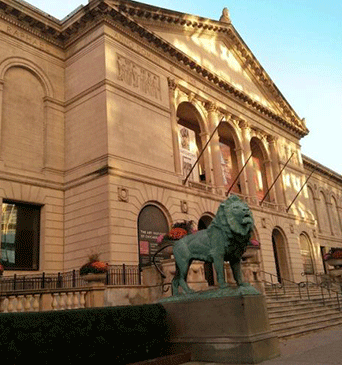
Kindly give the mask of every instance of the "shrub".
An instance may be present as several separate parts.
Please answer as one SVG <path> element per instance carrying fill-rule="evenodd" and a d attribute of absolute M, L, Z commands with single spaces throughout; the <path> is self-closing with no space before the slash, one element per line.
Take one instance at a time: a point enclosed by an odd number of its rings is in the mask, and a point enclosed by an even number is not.
<path fill-rule="evenodd" d="M 167 342 L 168 338 L 164 308 L 160 305 L 151 305 L 99 308 L 50 312 L 28 313 L 0 313 L 0 345 L 2 362 L 12 364 L 25 364 L 30 360 L 40 364 L 48 364 L 59 361 L 64 364 L 74 364 L 84 360 L 87 364 L 91 359 L 96 362 L 109 360 L 114 364 L 123 364 L 132 363 L 160 356 L 167 350 Z"/>

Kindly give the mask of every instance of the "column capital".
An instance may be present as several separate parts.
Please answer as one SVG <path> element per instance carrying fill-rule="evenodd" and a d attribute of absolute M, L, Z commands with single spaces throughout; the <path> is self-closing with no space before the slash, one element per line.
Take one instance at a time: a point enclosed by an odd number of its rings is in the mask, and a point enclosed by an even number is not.
<path fill-rule="evenodd" d="M 178 84 L 176 80 L 169 77 L 167 78 L 168 82 L 168 85 L 169 89 L 174 91 L 178 86 Z"/>
<path fill-rule="evenodd" d="M 277 142 L 278 138 L 277 136 L 271 135 L 267 135 L 266 138 L 268 143 L 271 144 L 275 144 Z"/>
<path fill-rule="evenodd" d="M 251 129 L 251 127 L 249 123 L 245 120 L 241 119 L 237 119 L 239 127 L 241 128 L 239 129 Z"/>
<path fill-rule="evenodd" d="M 213 112 L 218 112 L 218 105 L 217 107 L 216 103 L 212 102 L 206 102 L 204 106 L 208 113 Z"/>

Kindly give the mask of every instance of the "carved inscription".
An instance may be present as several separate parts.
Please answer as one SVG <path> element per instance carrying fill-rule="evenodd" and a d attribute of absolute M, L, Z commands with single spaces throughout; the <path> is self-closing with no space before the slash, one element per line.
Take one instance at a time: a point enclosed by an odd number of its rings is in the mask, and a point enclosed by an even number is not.
<path fill-rule="evenodd" d="M 145 94 L 158 100 L 162 100 L 161 94 L 160 77 L 151 72 L 130 60 L 118 54 L 117 56 L 118 78 L 121 81 Z"/>
<path fill-rule="evenodd" d="M 7 30 L 6 28 L 7 33 L 23 41 L 41 49 L 45 51 L 47 51 L 47 44 L 32 36 L 25 32 L 19 30 L 13 27 L 9 26 L 7 26 Z"/>

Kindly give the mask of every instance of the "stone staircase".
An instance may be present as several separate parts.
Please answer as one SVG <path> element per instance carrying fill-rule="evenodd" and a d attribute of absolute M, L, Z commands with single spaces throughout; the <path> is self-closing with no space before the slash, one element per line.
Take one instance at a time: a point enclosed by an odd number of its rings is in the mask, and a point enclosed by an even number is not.
<path fill-rule="evenodd" d="M 309 288 L 309 295 L 306 288 L 301 288 L 299 293 L 298 286 L 287 287 L 285 293 L 280 289 L 275 290 L 266 286 L 265 290 L 267 307 L 268 311 L 271 329 L 281 339 L 285 339 L 291 337 L 300 336 L 312 332 L 317 331 L 342 324 L 342 296 L 334 292 L 314 286 Z"/>

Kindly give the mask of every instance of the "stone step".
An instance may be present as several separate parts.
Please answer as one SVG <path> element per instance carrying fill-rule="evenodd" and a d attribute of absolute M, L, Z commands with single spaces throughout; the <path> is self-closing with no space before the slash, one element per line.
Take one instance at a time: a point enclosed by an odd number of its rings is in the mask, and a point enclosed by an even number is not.
<path fill-rule="evenodd" d="M 321 295 L 313 295 L 308 298 L 306 297 L 299 298 L 301 297 L 296 297 L 292 296 L 273 298 L 267 297 L 266 302 L 266 303 L 272 307 L 287 305 L 294 305 L 297 303 L 301 303 L 308 302 L 317 303 L 336 304 L 340 303 L 342 308 L 342 296 L 337 297 L 335 296 L 330 296 L 332 297 L 326 296 L 322 297 Z"/>
<path fill-rule="evenodd" d="M 301 298 L 297 287 L 292 288 L 286 288 L 285 294 L 278 291 L 277 295 L 271 290 L 266 290 L 266 303 L 269 315 L 269 319 L 271 328 L 280 339 L 303 335 L 307 333 L 321 330 L 333 326 L 342 324 L 342 312 L 339 311 L 339 307 L 335 292 L 331 292 L 329 297 L 329 291 L 323 289 L 323 298 L 321 288 L 310 287 L 309 298 L 307 296 L 307 292 L 304 287 L 300 289 Z M 340 305 L 342 310 L 342 297 L 340 297 Z"/>
<path fill-rule="evenodd" d="M 324 290 L 316 289 L 311 291 L 310 290 L 309 295 L 307 291 L 300 291 L 302 292 L 297 291 L 293 291 L 282 293 L 284 292 L 272 293 L 266 293 L 267 297 L 270 298 L 284 298 L 284 299 L 292 297 L 299 298 L 303 298 L 320 297 L 324 296 L 325 297 L 336 297 L 337 293 L 333 291 L 332 291 Z"/>
<path fill-rule="evenodd" d="M 308 312 L 306 315 L 298 316 L 294 316 L 290 318 L 279 317 L 272 319 L 271 324 L 271 328 L 276 329 L 296 327 L 306 326 L 306 325 L 314 323 L 322 323 L 336 321 L 342 321 L 342 317 L 339 312 L 334 312 L 332 313 L 328 313 L 319 316 L 311 315 Z"/>
<path fill-rule="evenodd" d="M 307 308 L 305 307 L 297 309 L 287 308 L 286 307 L 280 310 L 275 311 L 269 310 L 268 311 L 269 317 L 270 319 L 283 318 L 288 318 L 305 315 L 308 313 L 312 316 L 318 316 L 323 315 L 328 312 L 329 313 L 336 313 L 336 310 L 324 307 L 325 306 L 321 306 L 317 307 L 313 307 Z"/>
<path fill-rule="evenodd" d="M 291 301 L 279 301 L 269 302 L 268 300 L 266 304 L 269 310 L 276 310 L 274 311 L 284 308 L 289 308 L 289 309 L 293 308 L 297 308 L 299 309 L 304 307 L 305 308 L 314 308 L 322 302 L 318 301 L 314 302 L 307 300 L 293 300 Z"/>
<path fill-rule="evenodd" d="M 278 329 L 271 326 L 272 329 L 275 334 L 281 339 L 285 339 L 287 338 L 301 336 L 312 332 L 316 332 L 327 328 L 337 326 L 342 324 L 342 317 L 341 319 L 337 319 L 334 321 L 322 321 L 313 323 L 309 323 L 304 326 L 289 326 L 286 328 L 280 328 Z"/>

